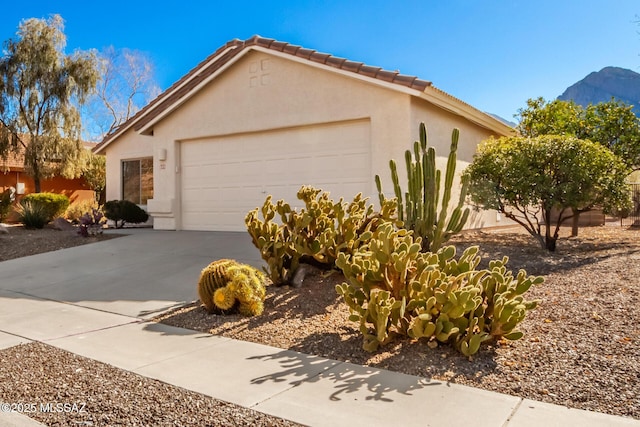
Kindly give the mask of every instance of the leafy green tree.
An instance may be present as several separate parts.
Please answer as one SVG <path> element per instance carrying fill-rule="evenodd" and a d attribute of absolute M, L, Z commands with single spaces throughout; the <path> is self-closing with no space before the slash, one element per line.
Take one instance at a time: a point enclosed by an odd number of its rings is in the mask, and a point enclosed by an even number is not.
<path fill-rule="evenodd" d="M 4 54 L 0 60 L 0 157 L 6 159 L 11 152 L 24 154 L 26 171 L 34 179 L 36 193 L 41 191 L 40 180 L 59 175 L 74 177 L 80 174 L 78 159 L 82 150 L 80 141 L 81 121 L 76 105 L 81 105 L 87 96 L 95 87 L 98 77 L 95 57 L 92 53 L 82 52 L 66 55 L 64 49 L 66 43 L 63 20 L 59 15 L 53 15 L 49 20 L 31 19 L 20 22 L 17 38 L 6 41 Z"/>
<path fill-rule="evenodd" d="M 555 100 L 548 102 L 541 97 L 534 99 L 528 99 L 526 108 L 518 110 L 518 115 L 516 116 L 519 120 L 517 128 L 522 136 L 531 137 L 535 137 L 543 135 L 569 135 L 583 137 L 583 135 L 579 133 L 583 127 L 582 118 L 584 112 L 582 107 L 571 101 Z"/>
<path fill-rule="evenodd" d="M 534 137 L 545 135 L 567 135 L 596 142 L 610 149 L 631 168 L 636 170 L 640 169 L 640 120 L 633 112 L 631 106 L 614 99 L 610 101 L 588 106 L 584 108 L 571 101 L 555 100 L 548 102 L 541 98 L 527 100 L 527 108 L 519 110 L 520 121 L 517 128 L 523 136 Z M 579 214 L 585 211 L 577 209 L 573 211 L 572 222 L 572 236 L 578 236 Z"/>
<path fill-rule="evenodd" d="M 100 206 L 105 203 L 106 173 L 106 159 L 104 155 L 96 154 L 86 149 L 83 154 L 84 160 L 83 158 L 82 176 L 84 177 L 87 184 L 96 194 L 96 200 Z"/>
<path fill-rule="evenodd" d="M 597 142 L 609 148 L 623 160 L 632 170 L 640 170 L 640 120 L 634 113 L 631 105 L 612 99 L 611 101 L 588 106 L 584 111 L 583 118 L 583 133 L 576 133 L 577 137 Z"/>
<path fill-rule="evenodd" d="M 572 101 L 554 100 L 548 102 L 541 98 L 527 100 L 527 108 L 518 110 L 519 123 L 517 127 L 522 136 L 535 137 L 543 135 L 569 135 L 599 143 L 610 149 L 622 159 L 627 165 L 636 170 L 640 169 L 640 120 L 632 111 L 633 107 L 615 99 L 583 108 Z"/>
<path fill-rule="evenodd" d="M 629 173 L 628 167 L 607 148 L 587 140 L 581 140 L 572 136 L 544 135 L 537 137 L 505 137 L 484 141 L 465 172 L 470 182 L 469 192 L 474 203 L 486 209 L 495 209 L 522 226 L 547 250 L 555 251 L 560 227 L 563 222 L 571 218 L 578 212 L 582 212 L 598 205 L 610 210 L 624 206 L 628 203 L 628 190 L 625 180 Z M 560 214 L 553 225 L 551 221 L 551 213 L 554 208 L 559 210 Z"/>

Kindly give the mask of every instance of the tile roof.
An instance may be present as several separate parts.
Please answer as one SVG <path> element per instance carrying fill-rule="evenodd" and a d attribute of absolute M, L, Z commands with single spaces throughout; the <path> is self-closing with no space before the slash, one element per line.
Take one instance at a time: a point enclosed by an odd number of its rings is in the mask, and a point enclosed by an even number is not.
<path fill-rule="evenodd" d="M 0 172 L 17 171 L 24 171 L 24 149 L 20 149 L 19 153 L 9 152 L 6 160 L 0 157 Z M 82 141 L 83 147 L 88 150 L 93 150 L 97 144 L 92 142 Z"/>
<path fill-rule="evenodd" d="M 431 82 L 413 76 L 401 74 L 396 71 L 391 71 L 338 57 L 325 53 L 284 42 L 262 37 L 256 35 L 246 40 L 235 39 L 228 42 L 214 52 L 142 109 L 121 126 L 105 137 L 99 147 L 113 139 L 119 132 L 130 124 L 135 122 L 134 129 L 139 131 L 172 105 L 189 93 L 203 81 L 221 68 L 246 48 L 256 46 L 280 52 L 346 71 L 381 80 L 389 83 L 396 84 L 420 91 L 424 91 L 427 87 L 431 86 Z"/>
<path fill-rule="evenodd" d="M 0 173 L 3 172 L 13 171 L 17 170 L 22 171 L 24 168 L 24 156 L 13 153 L 9 153 L 6 160 L 0 157 Z"/>

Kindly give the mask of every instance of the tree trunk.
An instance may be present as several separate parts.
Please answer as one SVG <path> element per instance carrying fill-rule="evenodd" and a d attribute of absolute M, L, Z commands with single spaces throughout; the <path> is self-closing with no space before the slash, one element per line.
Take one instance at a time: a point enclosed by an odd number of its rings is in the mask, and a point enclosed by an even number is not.
<path fill-rule="evenodd" d="M 106 193 L 105 189 L 104 189 L 97 191 L 98 190 L 94 190 L 94 196 L 95 200 L 98 204 L 100 206 L 104 205 L 104 204 L 106 201 Z"/>
<path fill-rule="evenodd" d="M 551 252 L 555 252 L 556 248 L 557 238 L 549 235 L 545 237 L 545 249 L 546 249 Z"/>
<path fill-rule="evenodd" d="M 544 248 L 551 252 L 555 252 L 556 248 L 557 232 L 552 235 L 551 232 L 551 220 L 550 222 L 551 214 L 551 209 L 546 209 L 545 214 L 545 244 Z"/>
<path fill-rule="evenodd" d="M 35 189 L 35 193 L 40 193 L 41 191 L 41 184 L 40 179 L 41 178 L 37 177 L 32 178 L 34 179 Z"/>
<path fill-rule="evenodd" d="M 578 233 L 580 213 L 577 209 L 573 208 L 572 209 L 573 216 L 572 219 L 572 226 L 571 237 L 577 237 Z"/>

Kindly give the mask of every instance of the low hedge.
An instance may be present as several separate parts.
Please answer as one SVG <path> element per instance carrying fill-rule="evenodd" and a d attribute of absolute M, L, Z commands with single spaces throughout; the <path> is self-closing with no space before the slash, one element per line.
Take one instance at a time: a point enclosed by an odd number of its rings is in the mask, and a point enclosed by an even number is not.
<path fill-rule="evenodd" d="M 65 212 L 71 202 L 68 197 L 62 194 L 50 193 L 45 192 L 43 193 L 33 193 L 26 195 L 22 198 L 22 202 L 39 205 L 46 213 L 48 223 Z"/>

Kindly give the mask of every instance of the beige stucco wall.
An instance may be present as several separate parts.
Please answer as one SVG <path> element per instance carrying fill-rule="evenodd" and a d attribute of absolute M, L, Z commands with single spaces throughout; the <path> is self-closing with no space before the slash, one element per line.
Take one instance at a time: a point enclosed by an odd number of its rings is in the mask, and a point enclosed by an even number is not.
<path fill-rule="evenodd" d="M 458 128 L 460 132 L 457 153 L 456 179 L 458 183 L 464 170 L 472 161 L 479 143 L 493 136 L 500 137 L 496 133 L 478 125 L 463 117 L 435 106 L 424 99 L 413 98 L 411 116 L 412 140 L 417 140 L 419 136 L 419 125 L 422 121 L 426 124 L 429 145 L 436 149 L 437 161 L 437 167 L 442 170 L 442 186 L 446 169 L 447 158 L 449 154 L 452 134 L 454 128 Z M 469 221 L 464 227 L 468 229 L 509 225 L 514 224 L 505 218 L 500 216 L 494 211 L 477 211 L 472 208 Z M 460 186 L 455 186 L 452 194 L 450 208 L 459 202 Z"/>
<path fill-rule="evenodd" d="M 105 151 L 106 157 L 106 196 L 107 200 L 122 199 L 121 163 L 124 160 L 132 160 L 146 157 L 150 157 L 154 155 L 154 142 L 152 137 L 138 134 L 132 130 L 129 130 L 117 141 L 107 147 Z M 157 166 L 154 161 L 154 173 Z"/>
<path fill-rule="evenodd" d="M 169 115 L 153 126 L 153 136 L 142 136 L 131 129 L 106 148 L 107 160 L 107 198 L 121 198 L 120 160 L 154 155 L 154 198 L 148 202 L 148 210 L 154 217 L 154 227 L 162 229 L 180 229 L 180 141 L 202 138 L 262 131 L 364 118 L 370 121 L 371 148 L 371 182 L 368 195 L 376 202 L 374 175 L 381 174 L 386 193 L 392 193 L 388 164 L 389 158 L 403 159 L 404 152 L 418 136 L 418 123 L 426 121 L 432 144 L 437 142 L 437 153 L 448 153 L 451 131 L 454 126 L 461 128 L 460 158 L 470 161 L 476 143 L 488 135 L 487 131 L 455 115 L 448 113 L 410 95 L 408 90 L 395 90 L 364 81 L 347 72 L 320 69 L 307 62 L 260 51 L 250 51 Z M 160 161 L 157 154 L 166 150 L 166 160 Z"/>

